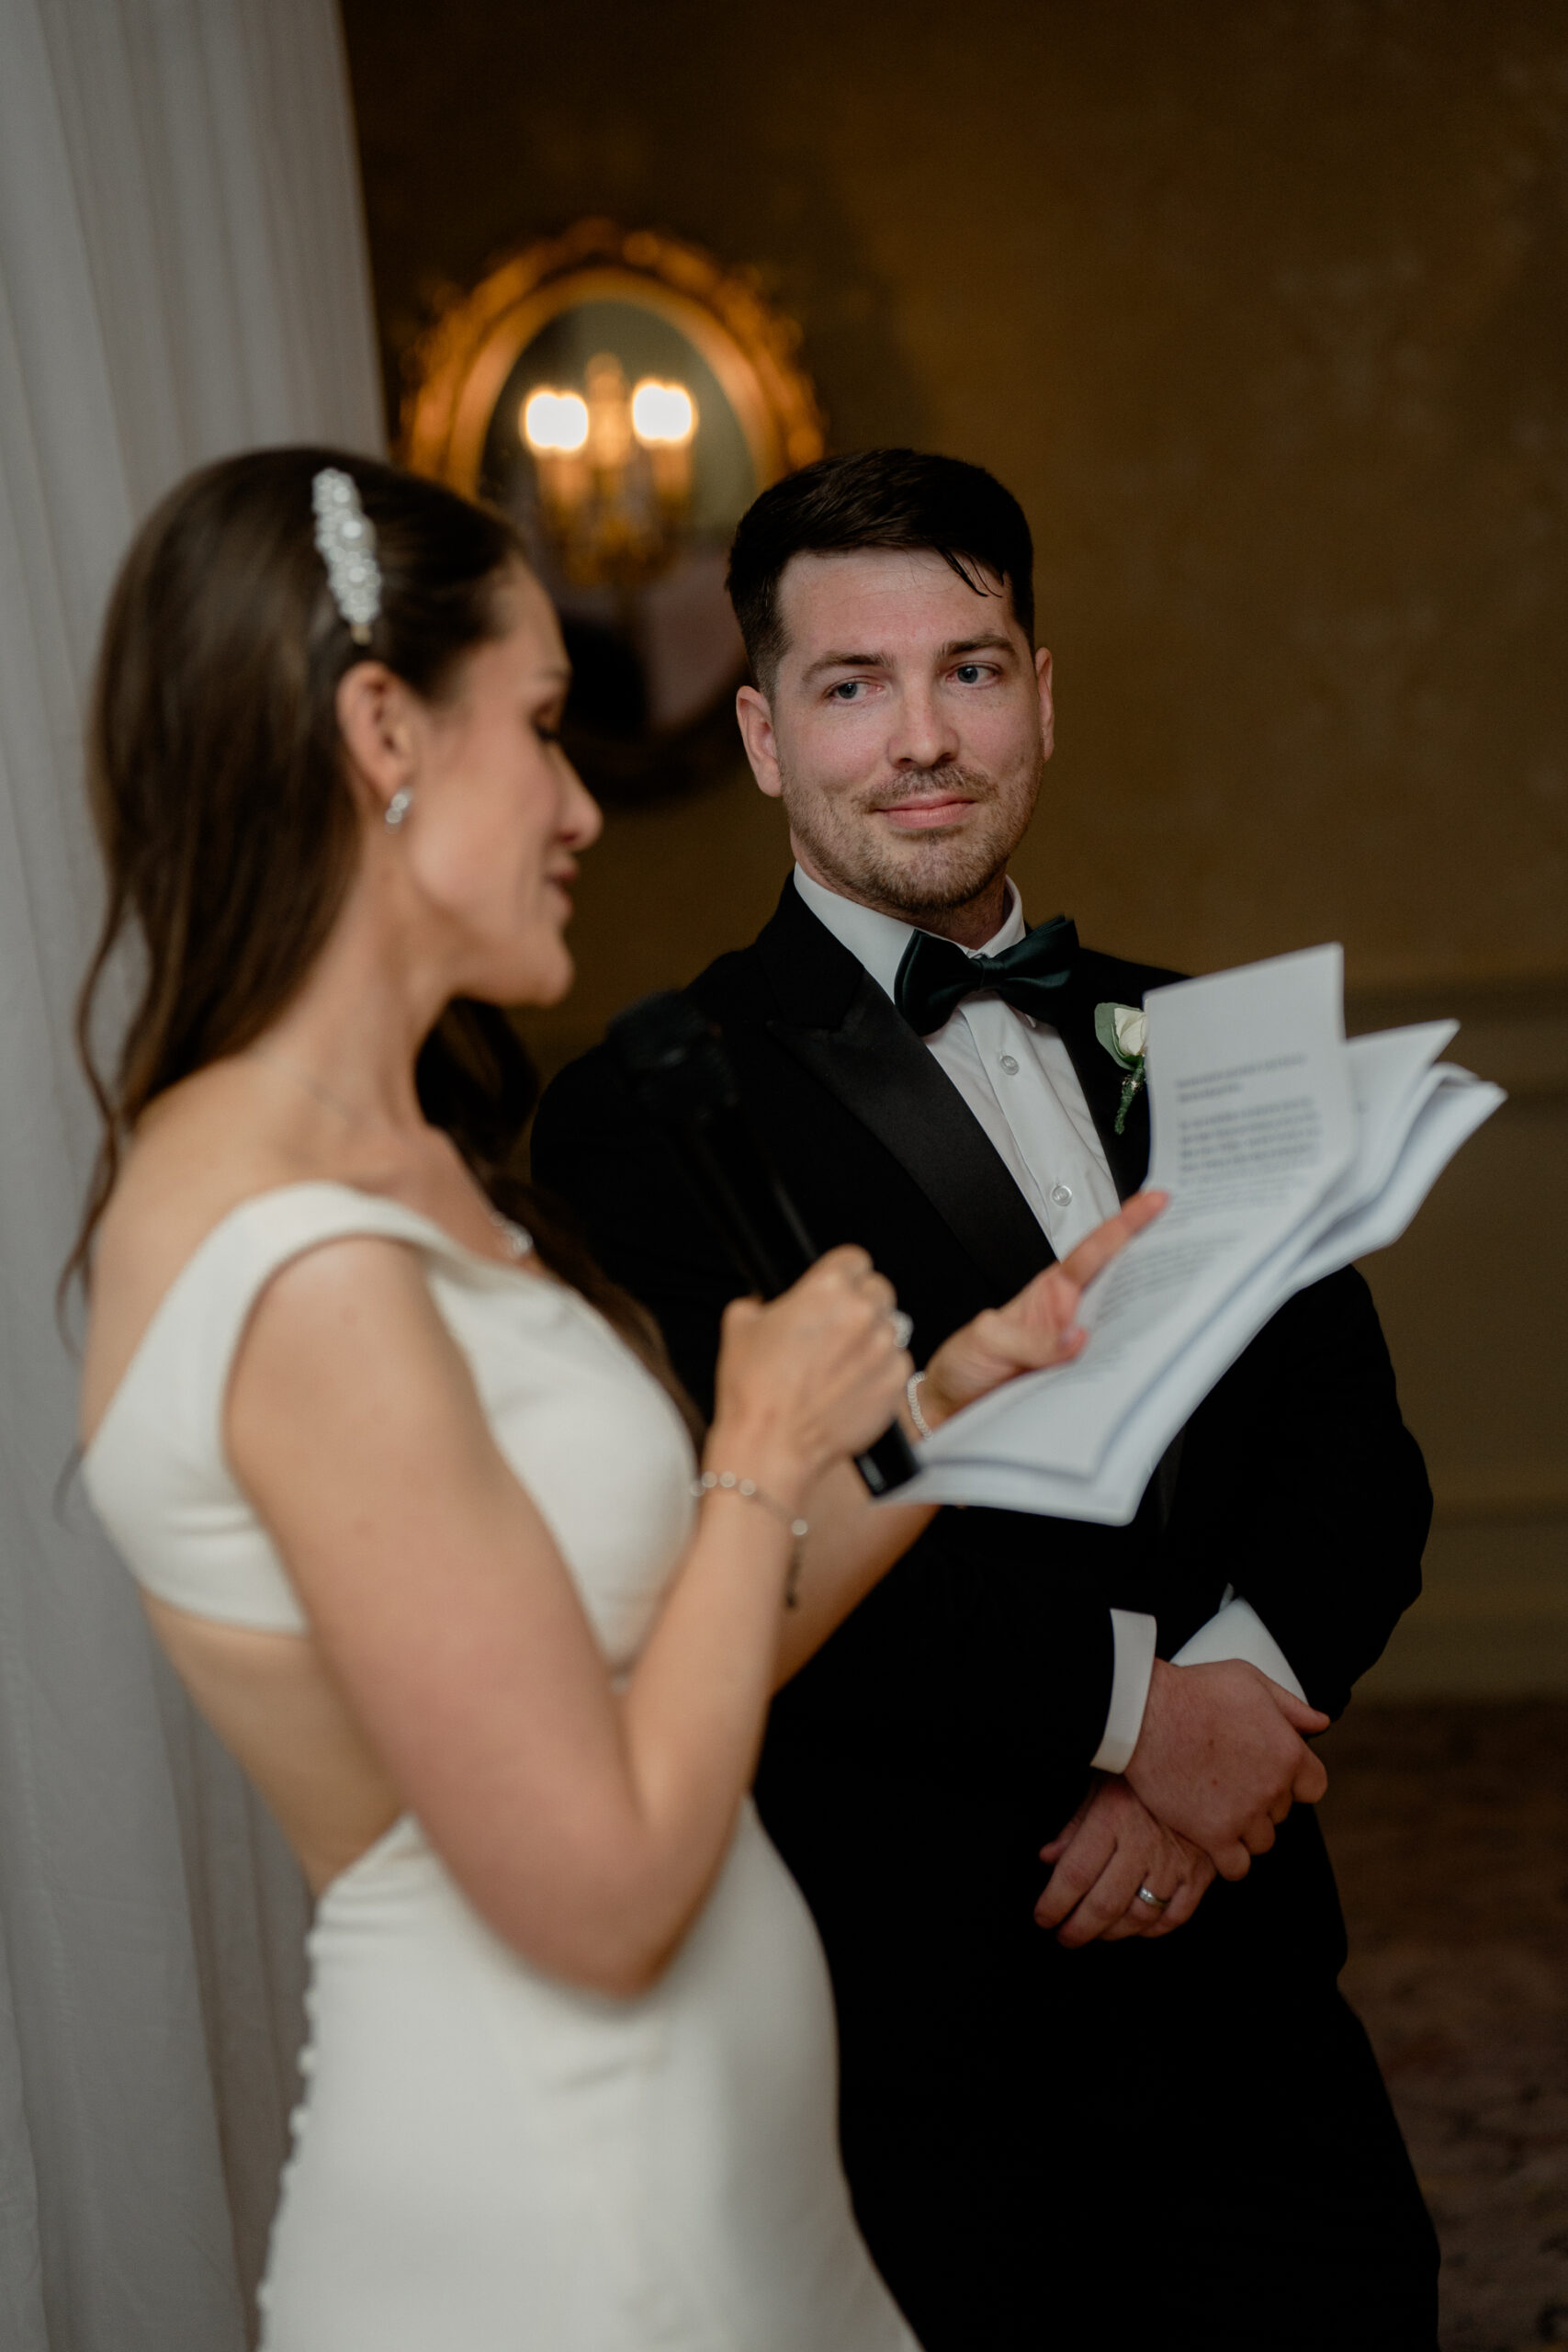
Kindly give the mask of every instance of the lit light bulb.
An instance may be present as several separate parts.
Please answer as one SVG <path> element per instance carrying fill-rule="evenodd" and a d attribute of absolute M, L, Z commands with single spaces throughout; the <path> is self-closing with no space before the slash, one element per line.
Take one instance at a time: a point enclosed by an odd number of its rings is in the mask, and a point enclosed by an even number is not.
<path fill-rule="evenodd" d="M 695 405 L 685 387 L 649 378 L 642 379 L 633 391 L 631 405 L 633 429 L 638 443 L 647 447 L 679 447 L 690 442 L 697 426 Z"/>
<path fill-rule="evenodd" d="M 573 455 L 584 449 L 589 435 L 589 410 L 581 395 L 542 388 L 530 394 L 524 404 L 521 421 L 524 437 L 530 449 L 538 454 Z"/>

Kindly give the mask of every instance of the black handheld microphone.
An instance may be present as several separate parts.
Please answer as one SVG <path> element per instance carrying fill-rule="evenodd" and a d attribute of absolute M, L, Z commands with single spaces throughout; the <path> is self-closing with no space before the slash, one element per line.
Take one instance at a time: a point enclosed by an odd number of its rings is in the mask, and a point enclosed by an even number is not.
<path fill-rule="evenodd" d="M 675 991 L 649 995 L 610 1022 L 606 1039 L 638 1104 L 669 1136 L 741 1274 L 765 1298 L 776 1297 L 810 1268 L 819 1255 L 761 1142 L 746 1116 L 736 1075 L 717 1033 L 690 1001 Z M 895 1422 L 856 1464 L 873 1495 L 886 1493 L 915 1476 L 916 1461 L 900 1427 Z"/>

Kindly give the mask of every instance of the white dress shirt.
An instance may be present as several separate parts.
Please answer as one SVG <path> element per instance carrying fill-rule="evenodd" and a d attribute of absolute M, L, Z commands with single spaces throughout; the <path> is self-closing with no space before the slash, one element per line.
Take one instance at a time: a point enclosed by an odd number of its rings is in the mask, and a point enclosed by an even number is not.
<path fill-rule="evenodd" d="M 1066 1046 L 1055 1029 L 1014 1009 L 990 989 L 964 1000 L 945 1023 L 924 1041 L 1005 1163 L 1059 1259 L 1120 1206 L 1117 1190 Z M 1105 1730 L 1092 1765 L 1110 1773 L 1124 1770 L 1139 1736 L 1155 1656 L 1156 1621 L 1150 1614 L 1111 1609 L 1115 1657 Z M 893 1000 L 898 968 L 915 926 L 838 895 L 795 866 L 795 886 L 809 909 Z M 1282 1653 L 1251 1607 L 1227 1591 L 1221 1609 L 1176 1656 L 1177 1665 L 1245 1658 L 1297 1695 L 1305 1695 Z M 996 955 L 1025 937 L 1027 928 L 1016 886 L 1008 880 L 1008 913 L 999 930 L 975 953 Z"/>

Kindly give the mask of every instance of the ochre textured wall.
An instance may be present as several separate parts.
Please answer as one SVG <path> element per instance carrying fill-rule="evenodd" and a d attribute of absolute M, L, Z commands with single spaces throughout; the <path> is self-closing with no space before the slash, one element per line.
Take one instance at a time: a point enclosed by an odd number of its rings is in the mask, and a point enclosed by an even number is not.
<path fill-rule="evenodd" d="M 752 265 L 799 322 L 838 447 L 905 438 L 986 462 L 1020 493 L 1036 531 L 1042 634 L 1057 654 L 1060 745 L 1019 871 L 1032 917 L 1067 908 L 1096 944 L 1186 968 L 1213 967 L 1338 936 L 1368 1020 L 1462 1010 L 1470 1057 L 1522 1091 L 1446 1181 L 1410 1238 L 1371 1268 L 1440 1498 L 1431 1600 L 1386 1671 L 1407 1686 L 1568 1684 L 1568 1476 L 1562 1335 L 1568 1308 L 1568 7 L 1548 0 L 998 0 L 982 13 L 929 0 L 858 12 L 829 0 L 773 7 L 626 0 L 552 12 L 503 0 L 344 0 L 389 386 L 440 286 L 468 286 L 505 246 L 593 212 L 671 229 Z M 547 1065 L 578 1049 L 630 995 L 681 980 L 759 926 L 787 868 L 783 828 L 738 763 L 734 780 L 682 805 L 615 816 L 585 870 L 575 935 L 583 978 L 570 1004 L 529 1024 Z"/>

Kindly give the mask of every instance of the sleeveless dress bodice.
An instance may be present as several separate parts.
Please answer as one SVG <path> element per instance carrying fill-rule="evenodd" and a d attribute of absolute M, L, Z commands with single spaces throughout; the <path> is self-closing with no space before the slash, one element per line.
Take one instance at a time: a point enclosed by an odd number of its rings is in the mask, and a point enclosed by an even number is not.
<path fill-rule="evenodd" d="M 826 1970 L 810 1916 L 747 1800 L 716 1884 L 670 1967 L 646 1995 L 617 2000 L 554 1980 L 501 1940 L 468 1902 L 410 1815 L 326 1888 L 310 1930 L 305 2083 L 262 2291 L 264 2352 L 919 2352 L 855 2232 L 836 2145 L 836 2040 Z M 166 1293 L 83 1460 L 92 1502 L 142 1588 L 195 1615 L 286 1634 L 309 1631 L 284 1565 L 228 1467 L 222 1434 L 227 1381 L 252 1309 L 273 1273 L 303 1252 L 351 1236 L 381 1235 L 418 1250 L 436 1308 L 466 1360 L 495 1441 L 552 1532 L 613 1675 L 629 1670 L 692 1528 L 691 1444 L 672 1400 L 597 1313 L 569 1287 L 471 1253 L 415 1211 L 342 1184 L 310 1182 L 254 1196 L 210 1232 Z"/>
<path fill-rule="evenodd" d="M 267 1281 L 293 1257 L 336 1238 L 372 1234 L 409 1243 L 421 1252 L 434 1301 L 465 1357 L 496 1441 L 552 1530 L 605 1652 L 617 1669 L 630 1663 L 692 1523 L 690 1440 L 670 1397 L 595 1311 L 572 1289 L 466 1250 L 434 1222 L 395 1202 L 329 1182 L 291 1185 L 248 1200 L 208 1235 L 166 1293 L 87 1451 L 83 1466 L 89 1495 L 138 1581 L 163 1600 L 204 1617 L 273 1630 L 305 1631 L 307 1622 L 275 1549 L 228 1469 L 221 1430 L 230 1372 L 252 1309 Z"/>

